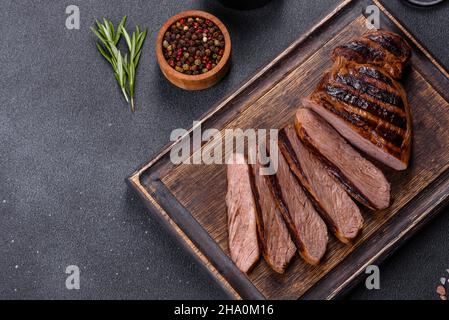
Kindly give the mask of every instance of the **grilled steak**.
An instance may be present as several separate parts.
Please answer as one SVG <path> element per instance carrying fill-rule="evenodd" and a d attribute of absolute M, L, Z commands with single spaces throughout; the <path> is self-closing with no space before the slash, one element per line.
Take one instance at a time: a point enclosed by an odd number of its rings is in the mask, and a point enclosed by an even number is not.
<path fill-rule="evenodd" d="M 249 167 L 245 162 L 245 157 L 241 154 L 232 154 L 232 163 L 227 166 L 227 179 L 228 185 L 227 189 L 226 202 L 228 210 L 228 226 L 229 246 L 231 258 L 240 270 L 247 273 L 254 265 L 258 261 L 260 254 L 257 231 L 257 208 L 252 189 Z"/>
<path fill-rule="evenodd" d="M 378 30 L 369 32 L 347 44 L 345 44 L 334 49 L 333 54 L 333 60 L 335 61 L 341 58 L 363 64 L 369 64 L 381 67 L 393 78 L 400 79 L 404 68 L 411 56 L 411 50 L 409 46 L 399 35 L 383 30 Z"/>
<path fill-rule="evenodd" d="M 285 157 L 291 168 L 307 192 L 318 211 L 332 228 L 337 238 L 344 243 L 347 243 L 356 237 L 363 225 L 363 219 L 358 207 L 352 200 L 340 184 L 336 182 L 319 159 L 306 148 L 297 135 L 294 127 L 288 126 L 281 131 L 279 135 L 279 146 L 282 153 Z"/>
<path fill-rule="evenodd" d="M 397 170 L 403 170 L 407 168 L 410 156 L 412 129 L 412 121 L 410 109 L 405 92 L 402 86 L 380 68 L 374 66 L 349 62 L 344 59 L 338 59 L 330 71 L 326 73 L 323 79 L 311 96 L 303 100 L 304 106 L 311 108 L 325 119 L 344 137 L 352 144 L 374 158 Z"/>
<path fill-rule="evenodd" d="M 305 108 L 301 108 L 296 112 L 295 123 L 297 132 L 302 140 L 323 162 L 334 177 L 342 183 L 348 193 L 355 199 L 371 209 L 383 209 L 389 206 L 390 198 L 390 185 L 381 171 L 369 161 L 364 158 L 355 150 L 323 119 L 311 110 Z"/>
<path fill-rule="evenodd" d="M 277 200 L 279 210 L 282 214 L 288 228 L 291 236 L 297 247 L 302 258 L 307 262 L 313 265 L 318 264 L 325 253 L 328 240 L 327 228 L 324 222 L 314 208 L 312 203 L 308 198 L 299 182 L 290 169 L 283 155 L 279 151 L 278 156 L 278 169 L 276 175 L 270 176 L 270 188 Z"/>
<path fill-rule="evenodd" d="M 263 250 L 263 256 L 270 267 L 275 271 L 279 273 L 284 273 L 285 269 L 295 254 L 296 250 L 294 243 L 292 241 L 281 213 L 276 202 L 277 201 L 270 189 L 270 176 L 262 175 L 258 174 L 261 167 L 258 161 L 256 165 L 252 165 L 256 198 L 260 208 L 260 215 L 258 220 L 259 226 L 259 237 Z"/>

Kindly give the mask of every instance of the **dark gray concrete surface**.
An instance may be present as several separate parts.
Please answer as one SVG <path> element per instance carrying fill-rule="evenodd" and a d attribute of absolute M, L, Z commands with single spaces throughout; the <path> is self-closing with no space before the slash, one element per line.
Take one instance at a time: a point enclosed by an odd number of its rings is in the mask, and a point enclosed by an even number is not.
<path fill-rule="evenodd" d="M 131 172 L 154 155 L 168 142 L 170 132 L 175 128 L 186 127 L 225 95 L 231 92 L 259 68 L 267 63 L 329 11 L 338 1 L 276 0 L 264 8 L 243 12 L 227 9 L 211 0 L 167 1 L 146 0 L 110 1 L 103 0 L 45 1 L 3 0 L 0 4 L 1 43 L 0 51 L 0 298 L 55 298 L 209 299 L 226 297 L 220 290 L 179 246 L 160 227 L 126 186 L 124 180 Z M 189 8 L 200 8 L 218 15 L 229 28 L 233 42 L 233 68 L 228 77 L 214 88 L 201 92 L 184 92 L 170 85 L 159 72 L 155 59 L 154 44 L 158 29 L 169 16 Z M 368 291 L 362 286 L 357 287 L 349 297 L 353 299 L 434 299 L 435 286 L 449 265 L 449 218 L 447 209 L 381 267 L 381 291 Z M 133 115 L 122 99 L 110 69 L 96 51 L 94 38 L 89 30 L 95 18 L 107 16 L 116 22 L 125 14 L 129 16 L 128 27 L 138 24 L 150 28 L 137 77 L 137 112 Z M 447 53 L 449 3 L 427 10 L 408 7 L 398 1 L 387 1 L 392 10 L 419 39 L 449 68 L 449 57 Z M 81 11 L 81 30 L 68 30 L 65 26 L 65 8 L 70 4 L 77 4 Z M 81 268 L 81 289 L 69 291 L 65 287 L 65 267 L 74 264 Z"/>

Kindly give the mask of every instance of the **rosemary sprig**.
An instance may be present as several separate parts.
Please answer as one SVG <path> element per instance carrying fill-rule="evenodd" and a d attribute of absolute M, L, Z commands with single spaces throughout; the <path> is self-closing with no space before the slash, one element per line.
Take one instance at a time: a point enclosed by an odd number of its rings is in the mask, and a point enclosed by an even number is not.
<path fill-rule="evenodd" d="M 147 30 L 141 32 L 138 25 L 130 38 L 129 33 L 125 30 L 126 16 L 124 16 L 116 30 L 111 21 L 103 18 L 103 23 L 96 21 L 97 29 L 91 27 L 92 32 L 99 38 L 100 42 L 96 43 L 97 49 L 101 54 L 111 65 L 114 71 L 115 77 L 127 102 L 131 104 L 131 109 L 134 113 L 135 108 L 134 104 L 135 78 L 136 71 L 140 58 L 143 44 L 147 34 Z M 124 36 L 130 53 L 123 56 L 117 46 L 122 35 Z"/>
<path fill-rule="evenodd" d="M 111 65 L 114 71 L 115 77 L 121 89 L 126 101 L 129 102 L 128 96 L 126 90 L 126 66 L 125 62 L 126 58 L 122 56 L 121 52 L 118 50 L 117 45 L 120 39 L 124 24 L 126 23 L 126 16 L 124 16 L 121 21 L 116 31 L 111 21 L 103 18 L 103 23 L 97 20 L 96 23 L 97 29 L 91 27 L 92 32 L 97 36 L 101 43 L 97 42 L 96 45 L 98 50 L 102 55 Z"/>
<path fill-rule="evenodd" d="M 133 32 L 131 38 L 124 27 L 122 27 L 122 33 L 126 41 L 128 47 L 129 53 L 129 60 L 126 64 L 126 69 L 128 77 L 128 90 L 130 97 L 132 110 L 134 111 L 134 92 L 135 82 L 134 82 L 137 66 L 138 66 L 142 50 L 142 46 L 147 34 L 147 28 L 141 33 L 139 26 L 136 26 L 136 30 Z"/>

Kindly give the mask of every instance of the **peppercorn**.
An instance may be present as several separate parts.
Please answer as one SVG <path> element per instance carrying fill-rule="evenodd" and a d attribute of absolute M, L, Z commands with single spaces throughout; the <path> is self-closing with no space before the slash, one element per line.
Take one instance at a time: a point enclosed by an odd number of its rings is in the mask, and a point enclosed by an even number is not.
<path fill-rule="evenodd" d="M 193 75 L 207 72 L 216 67 L 222 58 L 224 53 L 224 37 L 221 31 L 212 21 L 198 17 L 190 17 L 180 19 L 171 25 L 165 33 L 162 44 L 163 51 L 163 55 L 169 65 L 177 71 L 189 75 Z"/>

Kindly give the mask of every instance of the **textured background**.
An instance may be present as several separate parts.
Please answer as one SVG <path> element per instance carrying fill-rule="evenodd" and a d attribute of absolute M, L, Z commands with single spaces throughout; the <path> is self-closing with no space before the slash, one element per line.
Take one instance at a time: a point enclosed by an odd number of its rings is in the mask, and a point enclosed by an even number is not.
<path fill-rule="evenodd" d="M 211 0 L 170 1 L 130 0 L 19 1 L 2 0 L 0 6 L 0 26 L 2 43 L 0 52 L 0 298 L 98 298 L 197 299 L 224 298 L 223 294 L 148 214 L 124 183 L 124 178 L 155 154 L 168 142 L 170 133 L 174 128 L 187 127 L 204 112 L 279 53 L 333 8 L 339 1 L 275 0 L 264 8 L 243 12 L 227 9 Z M 158 29 L 169 16 L 189 8 L 200 8 L 211 12 L 221 18 L 229 28 L 233 42 L 233 69 L 224 81 L 212 89 L 201 92 L 184 92 L 168 84 L 159 71 L 155 60 L 154 43 Z M 381 267 L 381 291 L 368 291 L 359 285 L 349 297 L 353 299 L 434 299 L 436 285 L 449 267 L 449 210 L 445 211 Z M 139 24 L 150 29 L 137 77 L 137 112 L 133 115 L 123 101 L 109 67 L 96 52 L 93 37 L 89 30 L 95 18 L 106 16 L 117 22 L 125 13 L 129 16 L 128 27 Z M 447 45 L 449 39 L 449 3 L 425 10 L 409 7 L 398 1 L 388 1 L 388 6 L 423 43 L 449 68 Z M 65 267 L 73 263 L 81 268 L 81 291 L 65 289 Z M 81 12 L 81 30 L 66 30 L 65 25 L 65 8 L 70 4 L 79 5 Z"/>

